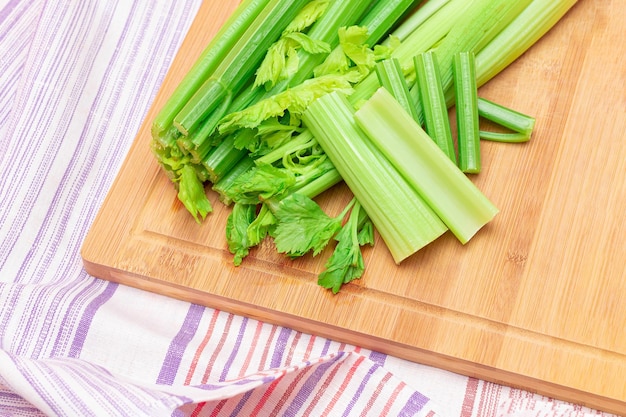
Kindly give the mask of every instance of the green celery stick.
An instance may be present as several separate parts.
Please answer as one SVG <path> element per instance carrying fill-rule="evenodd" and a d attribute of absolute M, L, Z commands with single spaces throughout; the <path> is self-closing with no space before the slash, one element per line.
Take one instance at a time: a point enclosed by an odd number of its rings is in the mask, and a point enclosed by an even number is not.
<path fill-rule="evenodd" d="M 478 104 L 476 79 L 475 70 L 475 55 L 471 52 L 460 52 L 455 55 L 454 66 L 454 79 L 456 106 L 458 161 L 459 168 L 466 173 L 480 173 L 481 167 Z"/>
<path fill-rule="evenodd" d="M 394 58 L 390 58 L 379 62 L 376 65 L 376 72 L 381 86 L 387 89 L 411 116 L 418 122 L 420 118 L 415 104 L 417 104 L 411 95 L 398 59 Z"/>
<path fill-rule="evenodd" d="M 517 142 L 526 141 L 530 139 L 535 123 L 535 118 L 529 116 L 483 98 L 478 98 L 477 103 L 477 111 L 479 116 L 506 128 L 516 133 L 510 136 L 512 142 Z M 490 136 L 488 131 L 484 133 L 485 138 L 490 137 L 494 138 L 490 140 L 499 140 L 494 137 L 501 137 L 500 141 L 505 141 L 506 136 L 498 135 Z"/>
<path fill-rule="evenodd" d="M 495 216 L 498 210 L 491 202 L 443 152 L 390 94 L 384 88 L 380 89 L 355 113 L 357 123 L 367 135 L 374 145 L 401 174 L 403 178 L 417 190 L 419 194 L 459 240 L 463 244 L 467 243 L 474 234 Z"/>
<path fill-rule="evenodd" d="M 253 74 L 269 47 L 280 35 L 283 30 L 291 21 L 308 0 L 270 0 L 266 7 L 260 12 L 220 63 L 211 76 L 202 85 L 174 118 L 173 123 L 182 134 L 187 135 L 198 127 L 201 122 L 226 99 L 234 96 L 242 89 Z"/>
<path fill-rule="evenodd" d="M 437 58 L 432 50 L 416 55 L 415 60 L 416 77 L 420 100 L 421 105 L 424 115 L 426 130 L 428 134 L 450 160 L 456 163 L 456 156 L 452 136 L 448 112 L 448 108 L 445 98 Z"/>
<path fill-rule="evenodd" d="M 191 97 L 214 71 L 236 43 L 254 19 L 269 2 L 269 0 L 244 0 L 237 7 L 206 47 L 200 56 L 168 99 L 153 121 L 152 128 L 153 137 L 163 135 L 172 125 L 173 119 Z"/>
<path fill-rule="evenodd" d="M 446 231 L 446 227 L 432 210 L 381 153 L 374 146 L 364 133 L 355 123 L 353 107 L 341 93 L 332 92 L 315 101 L 303 115 L 303 121 L 312 132 L 371 219 L 390 251 L 395 262 L 399 263 L 438 237 Z"/>

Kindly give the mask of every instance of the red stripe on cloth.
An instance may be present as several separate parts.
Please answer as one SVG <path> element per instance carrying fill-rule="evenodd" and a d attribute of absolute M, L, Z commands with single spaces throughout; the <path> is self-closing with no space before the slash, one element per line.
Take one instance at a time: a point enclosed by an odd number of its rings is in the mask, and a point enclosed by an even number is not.
<path fill-rule="evenodd" d="M 228 337 L 229 332 L 234 316 L 233 314 L 229 314 L 221 337 L 216 347 L 215 347 L 202 379 L 202 383 L 205 384 L 208 382 L 211 371 L 215 363 L 225 344 Z"/>
<path fill-rule="evenodd" d="M 361 416 L 363 417 L 367 415 L 373 406 L 378 397 L 382 391 L 384 386 L 388 381 L 391 377 L 391 373 L 386 373 L 386 374 L 375 389 L 373 394 L 368 401 L 366 406 L 361 413 Z"/>
<path fill-rule="evenodd" d="M 337 373 L 341 367 L 342 362 L 338 362 L 333 366 L 331 371 L 317 391 L 313 399 L 305 411 L 303 415 L 311 415 L 312 410 L 317 404 L 320 400 L 324 394 L 326 390 L 331 384 L 332 380 L 335 379 Z"/>
<path fill-rule="evenodd" d="M 351 367 L 338 390 L 335 393 L 331 401 L 327 406 L 321 416 L 328 416 L 331 411 L 334 407 L 340 398 L 344 393 L 345 390 L 352 379 L 357 370 L 360 365 L 365 359 L 366 357 L 360 356 Z"/>
<path fill-rule="evenodd" d="M 256 417 L 263 408 L 265 404 L 271 397 L 273 392 L 280 382 L 283 376 L 281 376 L 272 382 L 265 391 L 262 396 L 260 400 L 250 415 L 250 417 Z"/>
<path fill-rule="evenodd" d="M 228 400 L 225 399 L 225 400 L 220 401 L 212 411 L 210 415 L 210 417 L 214 417 L 218 416 L 220 412 Z"/>
<path fill-rule="evenodd" d="M 315 335 L 311 335 L 309 341 L 303 360 L 307 360 L 310 358 L 311 354 L 313 348 L 315 343 L 316 337 Z"/>
<path fill-rule="evenodd" d="M 470 377 L 468 378 L 465 395 L 461 409 L 460 417 L 471 417 L 473 413 L 473 410 L 476 398 L 477 391 L 479 383 L 478 379 Z"/>
<path fill-rule="evenodd" d="M 263 323 L 259 321 L 256 327 L 255 332 L 252 343 L 249 349 L 248 353 L 242 366 L 239 373 L 240 378 L 244 377 L 250 364 L 252 358 L 255 352 L 258 341 L 263 325 Z"/>
<path fill-rule="evenodd" d="M 400 392 L 405 388 L 406 384 L 407 383 L 401 382 L 395 389 L 393 393 L 386 403 L 382 411 L 381 416 L 386 416 L 388 415 Z"/>
<path fill-rule="evenodd" d="M 262 354 L 261 360 L 259 364 L 260 367 L 264 369 L 266 368 L 266 362 L 270 352 L 275 345 L 276 344 L 269 342 L 273 340 L 278 327 L 277 326 L 273 326 L 272 325 L 270 334 L 268 339 L 268 343 L 265 344 L 265 348 Z"/>
<path fill-rule="evenodd" d="M 190 417 L 198 417 L 203 408 L 205 407 L 206 403 L 207 402 L 200 402 L 202 403 L 198 403 L 190 415 Z"/>
<path fill-rule="evenodd" d="M 435 412 L 431 410 L 426 416 L 427 417 L 434 417 L 436 416 Z"/>
<path fill-rule="evenodd" d="M 202 341 L 196 350 L 192 361 L 185 379 L 185 385 L 189 385 L 194 374 L 201 354 L 208 343 L 213 332 L 216 323 L 219 316 L 219 311 L 215 310 L 213 314 L 210 322 L 209 327 Z"/>
<path fill-rule="evenodd" d="M 298 344 L 299 340 L 301 339 L 302 333 L 297 331 L 293 339 L 285 361 L 285 365 L 290 365 L 294 355 L 294 353 Z"/>
<path fill-rule="evenodd" d="M 300 381 L 309 373 L 310 373 L 313 367 L 311 366 L 297 373 L 295 378 L 287 388 L 274 408 L 269 416 L 269 417 L 273 417 L 277 416 L 282 407 L 286 404 L 287 400 L 296 389 L 299 385 Z"/>

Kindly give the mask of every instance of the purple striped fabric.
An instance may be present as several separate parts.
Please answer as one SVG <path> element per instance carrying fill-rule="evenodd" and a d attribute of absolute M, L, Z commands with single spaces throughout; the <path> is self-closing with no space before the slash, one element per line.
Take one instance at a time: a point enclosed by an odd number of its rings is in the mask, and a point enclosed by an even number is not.
<path fill-rule="evenodd" d="M 592 412 L 520 391 L 456 375 L 331 340 L 99 280 L 84 273 L 79 251 L 84 237 L 110 187 L 201 1 L 129 0 L 0 0 L 0 245 L 0 416 L 297 416 L 498 416 L 532 407 L 535 415 L 579 417 Z"/>

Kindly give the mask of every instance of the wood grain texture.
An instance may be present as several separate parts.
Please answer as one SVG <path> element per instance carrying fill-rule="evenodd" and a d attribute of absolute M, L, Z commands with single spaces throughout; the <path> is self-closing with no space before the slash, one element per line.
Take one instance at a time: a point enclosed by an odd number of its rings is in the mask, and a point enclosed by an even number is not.
<path fill-rule="evenodd" d="M 229 211 L 210 193 L 215 210 L 202 225 L 196 224 L 176 198 L 176 193 L 149 151 L 149 127 L 153 117 L 237 2 L 205 1 L 133 145 L 126 160 L 82 247 L 85 269 L 94 276 L 359 345 L 407 359 L 533 391 L 618 414 L 626 414 L 626 242 L 626 143 L 626 50 L 623 45 L 626 10 L 620 1 L 581 1 L 533 48 L 480 90 L 480 95 L 538 118 L 533 140 L 526 144 L 483 143 L 483 172 L 471 179 L 501 209 L 499 215 L 464 247 L 448 233 L 397 267 L 380 239 L 364 253 L 367 271 L 361 280 L 344 287 L 336 297 L 315 284 L 328 253 L 291 261 L 275 253 L 271 242 L 264 242 L 238 267 L 234 267 L 224 239 L 224 225 Z M 329 212 L 338 211 L 351 195 L 341 184 L 325 194 L 320 201 Z"/>

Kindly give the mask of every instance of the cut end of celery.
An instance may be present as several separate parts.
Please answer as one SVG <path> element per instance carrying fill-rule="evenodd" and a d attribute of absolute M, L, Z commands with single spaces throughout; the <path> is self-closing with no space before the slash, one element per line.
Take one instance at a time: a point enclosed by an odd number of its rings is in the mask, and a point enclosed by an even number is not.
<path fill-rule="evenodd" d="M 447 156 L 393 97 L 386 89 L 381 88 L 356 112 L 355 117 L 358 125 L 375 146 L 390 162 L 453 233 L 461 243 L 465 244 L 486 224 L 493 219 L 498 210 L 491 202 Z"/>

